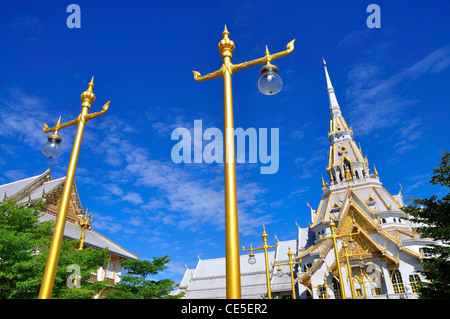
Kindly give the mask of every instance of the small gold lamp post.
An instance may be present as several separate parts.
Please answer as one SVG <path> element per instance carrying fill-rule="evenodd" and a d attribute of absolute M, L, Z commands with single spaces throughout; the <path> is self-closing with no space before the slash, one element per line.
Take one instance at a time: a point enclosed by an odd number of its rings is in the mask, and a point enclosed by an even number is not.
<path fill-rule="evenodd" d="M 311 287 L 318 289 L 319 289 L 319 298 L 322 299 L 329 299 L 328 288 L 332 287 L 333 286 L 332 284 L 328 285 L 327 284 L 327 280 L 325 272 L 324 274 L 324 283 L 323 285 L 313 286 Z M 322 293 L 323 291 L 323 295 Z"/>
<path fill-rule="evenodd" d="M 48 142 L 43 146 L 42 151 L 47 157 L 54 158 L 58 157 L 61 153 L 61 149 L 60 145 L 61 139 L 57 134 L 60 129 L 77 124 L 78 126 L 68 167 L 56 222 L 45 268 L 38 298 L 41 299 L 50 299 L 52 293 L 60 252 L 65 226 L 68 207 L 76 169 L 82 139 L 86 122 L 107 112 L 110 102 L 109 100 L 103 107 L 102 111 L 90 114 L 87 112 L 95 100 L 95 96 L 92 89 L 94 87 L 93 78 L 88 85 L 88 89 L 81 94 L 82 108 L 80 115 L 75 119 L 61 125 L 59 119 L 55 127 L 49 128 L 44 122 L 43 133 L 56 132 L 48 137 Z"/>
<path fill-rule="evenodd" d="M 354 251 L 357 247 L 354 241 L 350 238 L 350 240 L 346 241 L 344 241 L 343 245 L 347 268 L 348 276 L 350 284 L 352 299 L 356 298 L 355 294 L 353 281 L 352 276 L 352 272 L 349 260 L 349 255 L 347 250 Z M 359 234 L 359 229 L 358 232 Z"/>
<path fill-rule="evenodd" d="M 292 289 L 292 293 L 293 299 L 296 299 L 295 289 L 294 280 L 293 265 L 296 264 L 300 264 L 302 261 L 302 259 L 298 260 L 297 262 L 293 262 L 292 260 L 293 252 L 292 254 L 291 249 L 289 246 L 288 253 L 289 262 L 285 263 L 280 263 L 279 261 L 276 265 L 278 266 L 277 272 L 277 276 L 280 277 L 282 277 L 283 273 L 281 267 L 281 266 L 288 265 L 289 265 L 290 269 L 291 283 Z M 272 264 L 273 268 L 275 265 L 273 262 Z M 297 255 L 296 257 L 295 255 L 295 259 L 298 259 Z"/>
<path fill-rule="evenodd" d="M 367 281 L 363 278 L 366 276 L 364 268 L 365 268 L 366 264 L 363 260 L 360 260 L 358 264 L 359 272 L 360 272 L 360 276 L 356 276 L 356 278 L 363 289 L 364 298 L 367 299 L 367 294 L 365 286 L 365 283 L 369 282 L 370 284 L 370 281 Z"/>
<path fill-rule="evenodd" d="M 331 236 L 327 237 L 323 237 L 319 234 L 320 239 L 324 240 L 328 239 L 332 239 L 333 243 L 334 250 L 339 279 L 339 283 L 342 297 L 343 299 L 347 299 L 346 298 L 343 282 L 343 279 L 340 264 L 339 257 L 339 253 L 337 247 L 337 238 L 341 238 L 356 235 L 360 233 L 360 232 L 359 228 L 356 233 L 352 233 L 340 235 L 336 235 L 335 231 L 336 227 L 334 222 L 332 218 L 330 218 L 329 226 L 331 231 Z"/>
<path fill-rule="evenodd" d="M 231 76 L 236 72 L 258 64 L 267 63 L 260 71 L 262 75 L 258 82 L 258 87 L 263 94 L 270 95 L 278 93 L 281 89 L 282 83 L 278 75 L 278 69 L 270 63 L 271 61 L 289 54 L 294 50 L 294 39 L 287 46 L 287 50 L 274 54 L 270 54 L 266 46 L 266 52 L 264 57 L 235 65 L 231 63 L 232 54 L 235 48 L 235 44 L 229 37 L 230 34 L 225 26 L 224 30 L 222 34 L 223 38 L 217 46 L 222 57 L 223 63 L 221 68 L 213 72 L 203 76 L 198 71 L 193 71 L 195 81 L 202 81 L 221 77 L 223 78 L 224 98 L 224 123 L 225 135 L 224 140 L 225 176 L 225 230 L 226 262 L 226 295 L 227 299 L 241 299 L 241 294 L 239 244 L 237 200 L 235 164 L 234 129 Z"/>
<path fill-rule="evenodd" d="M 243 251 L 250 251 L 248 262 L 252 265 L 256 263 L 256 259 L 254 254 L 253 253 L 254 250 L 259 250 L 263 249 L 264 251 L 265 258 L 266 280 L 268 299 L 272 299 L 270 281 L 269 269 L 268 254 L 268 249 L 275 248 L 277 247 L 279 242 L 278 239 L 276 244 L 272 246 L 267 245 L 267 239 L 268 235 L 265 231 L 265 227 L 263 225 L 263 232 L 262 236 L 263 240 L 263 246 L 258 248 L 254 248 L 250 247 L 250 249 L 246 249 L 243 245 L 242 247 Z"/>

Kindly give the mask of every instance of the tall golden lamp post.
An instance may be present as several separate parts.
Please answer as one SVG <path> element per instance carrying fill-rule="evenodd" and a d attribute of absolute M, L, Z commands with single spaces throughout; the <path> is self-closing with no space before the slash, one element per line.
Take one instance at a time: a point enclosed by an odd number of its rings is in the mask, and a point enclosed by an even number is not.
<path fill-rule="evenodd" d="M 343 282 L 343 278 L 340 265 L 339 257 L 339 253 L 337 247 L 337 240 L 335 239 L 356 235 L 360 233 L 360 232 L 359 228 L 356 233 L 352 233 L 340 235 L 337 235 L 335 231 L 336 230 L 336 226 L 332 218 L 330 218 L 329 226 L 331 231 L 331 236 L 327 237 L 322 237 L 319 233 L 319 236 L 321 240 L 332 239 L 333 244 L 336 263 L 337 270 L 338 272 L 339 282 L 341 293 L 342 298 L 346 300 L 346 297 Z"/>
<path fill-rule="evenodd" d="M 268 299 L 272 299 L 271 290 L 270 279 L 269 270 L 268 253 L 268 249 L 274 248 L 278 247 L 278 242 L 279 244 L 278 238 L 276 244 L 272 246 L 267 245 L 267 238 L 268 236 L 265 230 L 265 228 L 263 225 L 263 235 L 262 233 L 263 243 L 264 243 L 262 247 L 254 248 L 250 247 L 250 249 L 245 249 L 244 245 L 242 247 L 243 251 L 250 251 L 248 262 L 252 265 L 256 263 L 256 259 L 254 254 L 253 253 L 254 250 L 259 250 L 263 249 L 264 251 L 265 258 L 266 280 Z"/>
<path fill-rule="evenodd" d="M 354 288 L 351 266 L 350 266 L 348 250 L 353 251 L 357 248 L 355 242 L 354 242 L 351 237 L 349 241 L 344 241 L 343 244 L 344 254 L 346 261 L 348 275 L 350 286 L 352 296 L 352 300 L 356 298 Z M 359 229 L 358 232 L 359 234 Z"/>
<path fill-rule="evenodd" d="M 270 63 L 271 61 L 289 54 L 294 50 L 294 39 L 287 46 L 287 50 L 274 54 L 270 54 L 267 48 L 264 57 L 235 65 L 231 63 L 232 54 L 235 48 L 234 42 L 229 37 L 230 34 L 225 26 L 224 30 L 222 34 L 223 38 L 219 43 L 218 48 L 222 57 L 223 63 L 220 69 L 203 76 L 198 71 L 193 71 L 195 81 L 202 81 L 221 77 L 223 78 L 224 98 L 224 124 L 225 134 L 224 141 L 225 175 L 225 230 L 226 262 L 226 295 L 227 299 L 241 299 L 241 293 L 240 271 L 239 256 L 239 244 L 237 200 L 235 162 L 234 129 L 232 91 L 232 83 L 231 78 L 234 73 L 252 66 L 265 63 L 260 71 L 261 77 L 258 82 L 258 87 L 263 94 L 270 95 L 278 93 L 282 87 L 282 81 L 278 74 L 278 68 Z"/>
<path fill-rule="evenodd" d="M 90 114 L 87 113 L 95 99 L 95 95 L 92 90 L 94 84 L 92 79 L 88 85 L 88 89 L 81 94 L 82 106 L 80 115 L 76 119 L 60 125 L 60 118 L 54 127 L 50 128 L 44 123 L 43 129 L 44 133 L 55 132 L 48 137 L 48 142 L 43 146 L 42 151 L 47 157 L 54 158 L 58 157 L 61 153 L 61 139 L 57 134 L 60 129 L 78 124 L 78 126 L 68 167 L 60 203 L 58 215 L 56 221 L 52 239 L 45 268 L 38 298 L 41 299 L 50 299 L 52 293 L 60 252 L 65 226 L 68 207 L 76 169 L 82 139 L 86 122 L 102 115 L 107 112 L 110 102 L 109 100 L 103 107 L 102 111 Z"/>
<path fill-rule="evenodd" d="M 281 277 L 283 275 L 282 271 L 281 266 L 288 265 L 289 265 L 290 269 L 291 284 L 292 290 L 292 299 L 296 299 L 295 288 L 294 280 L 293 265 L 302 263 L 302 259 L 298 260 L 297 262 L 293 262 L 292 258 L 293 254 L 290 247 L 289 247 L 288 251 L 288 255 L 289 261 L 286 263 L 282 263 L 278 262 L 276 265 L 278 266 L 277 272 L 277 276 Z M 296 257 L 295 255 L 295 259 L 298 259 L 297 255 Z M 274 262 L 273 264 L 272 262 L 272 266 L 275 266 Z"/>

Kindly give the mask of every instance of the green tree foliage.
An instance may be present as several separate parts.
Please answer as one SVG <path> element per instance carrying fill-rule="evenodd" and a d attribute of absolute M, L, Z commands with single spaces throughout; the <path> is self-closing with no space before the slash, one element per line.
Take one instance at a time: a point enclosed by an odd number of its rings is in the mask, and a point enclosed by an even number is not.
<path fill-rule="evenodd" d="M 54 225 L 54 221 L 40 222 L 39 218 L 43 210 L 43 203 L 39 203 L 33 207 L 26 205 L 17 205 L 14 200 L 10 200 L 0 204 L 0 299 L 35 299 L 38 295 L 46 262 Z M 87 282 L 91 274 L 108 261 L 108 254 L 107 249 L 99 250 L 88 248 L 77 250 L 78 241 L 69 241 L 64 239 L 62 245 L 53 291 L 52 298 L 91 298 L 106 285 L 102 282 L 91 284 Z M 72 272 L 67 272 L 69 265 L 78 265 L 80 272 L 78 278 L 80 282 L 80 288 L 69 288 L 67 281 Z"/>
<path fill-rule="evenodd" d="M 106 293 L 105 299 L 176 299 L 181 298 L 183 294 L 173 295 L 168 294 L 176 288 L 176 284 L 171 279 L 165 279 L 157 281 L 148 279 L 147 276 L 155 275 L 159 272 L 167 268 L 166 264 L 170 261 L 169 256 L 165 256 L 159 258 L 153 257 L 153 261 L 143 260 L 125 260 L 121 263 L 127 271 L 126 275 L 121 277 L 121 281 L 115 284 L 111 292 Z"/>
<path fill-rule="evenodd" d="M 421 225 L 414 229 L 421 233 L 423 237 L 436 239 L 439 242 L 424 248 L 425 257 L 422 264 L 424 271 L 421 272 L 427 280 L 419 286 L 419 294 L 421 298 L 450 298 L 450 197 L 450 192 L 439 200 L 436 195 L 423 199 L 412 199 L 414 205 L 408 206 L 402 209 L 410 216 L 410 220 Z M 429 182 L 434 185 L 441 185 L 450 189 L 450 153 L 443 153 L 441 160 L 437 168 L 433 170 L 434 174 Z"/>

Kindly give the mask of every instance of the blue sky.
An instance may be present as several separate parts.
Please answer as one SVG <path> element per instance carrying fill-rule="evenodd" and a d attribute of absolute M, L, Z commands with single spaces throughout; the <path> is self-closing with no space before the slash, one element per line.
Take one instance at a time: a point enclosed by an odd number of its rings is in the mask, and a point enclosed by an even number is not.
<path fill-rule="evenodd" d="M 402 183 L 404 196 L 427 197 L 433 194 L 443 195 L 445 190 L 427 183 L 440 158 L 439 150 L 449 150 L 448 120 L 449 116 L 450 41 L 449 2 L 436 0 L 432 6 L 424 1 L 82 1 L 26 1 L 4 2 L 0 5 L 0 70 L 0 184 L 40 174 L 51 165 L 51 160 L 43 156 L 39 148 L 47 141 L 41 124 L 54 125 L 61 114 L 63 123 L 78 116 L 81 105 L 79 97 L 94 75 L 96 100 L 90 112 L 99 111 L 104 103 L 111 99 L 109 111 L 103 116 L 87 123 L 75 180 L 84 206 L 94 213 L 93 228 L 144 259 L 170 255 L 173 261 L 162 276 L 180 281 L 186 266 L 195 267 L 199 256 L 204 259 L 224 256 L 223 164 L 175 164 L 171 159 L 171 132 L 178 127 L 193 128 L 195 120 L 202 120 L 203 128 L 223 126 L 222 79 L 197 83 L 193 78 L 192 69 L 204 74 L 220 68 L 222 62 L 217 47 L 225 23 L 236 46 L 232 62 L 237 63 L 263 56 L 266 44 L 272 53 L 284 50 L 289 40 L 296 39 L 294 53 L 275 61 L 284 82 L 284 89 L 276 96 L 264 96 L 256 89 L 260 66 L 237 72 L 233 77 L 234 127 L 279 128 L 280 138 L 279 171 L 272 175 L 260 175 L 260 164 L 237 164 L 240 235 L 240 244 L 260 246 L 262 225 L 266 225 L 269 241 L 294 239 L 297 232 L 296 223 L 307 228 L 310 214 L 307 202 L 316 209 L 321 198 L 321 176 L 326 173 L 330 113 L 321 57 L 325 57 L 341 110 L 370 164 L 375 164 L 384 187 L 393 194 L 397 194 Z M 53 178 L 65 175 L 76 128 L 61 129 L 64 152 L 52 169 Z M 81 7 L 81 29 L 68 29 L 66 7 L 73 2 Z M 366 6 L 377 3 L 381 10 L 381 29 L 368 29 Z"/>

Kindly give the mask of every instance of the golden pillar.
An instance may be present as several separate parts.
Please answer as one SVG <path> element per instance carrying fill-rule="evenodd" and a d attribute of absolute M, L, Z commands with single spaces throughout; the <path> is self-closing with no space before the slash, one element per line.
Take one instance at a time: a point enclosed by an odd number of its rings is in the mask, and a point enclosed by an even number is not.
<path fill-rule="evenodd" d="M 203 76 L 197 71 L 193 71 L 195 81 L 202 81 L 212 79 L 219 77 L 223 77 L 224 99 L 224 125 L 225 133 L 224 140 L 225 176 L 225 235 L 226 257 L 226 295 L 227 299 L 241 299 L 240 267 L 238 215 L 235 164 L 234 129 L 233 111 L 232 90 L 232 74 L 238 71 L 262 63 L 266 63 L 268 67 L 274 67 L 269 63 L 277 58 L 290 54 L 294 48 L 294 39 L 287 46 L 287 50 L 271 55 L 267 49 L 264 57 L 235 65 L 231 63 L 232 54 L 235 48 L 235 44 L 229 37 L 230 34 L 225 26 L 224 30 L 222 34 L 223 38 L 217 46 L 222 57 L 223 63 L 221 68 L 213 72 Z"/>
<path fill-rule="evenodd" d="M 63 124 L 57 123 L 55 127 L 51 128 L 44 124 L 43 133 L 54 132 L 56 133 L 48 137 L 51 138 L 61 141 L 57 134 L 60 129 L 77 124 L 78 126 L 69 163 L 60 203 L 58 215 L 56 221 L 52 239 L 45 268 L 38 298 L 41 299 L 50 299 L 52 293 L 60 252 L 65 226 L 68 207 L 70 203 L 70 197 L 74 179 L 80 148 L 85 126 L 88 120 L 95 118 L 104 114 L 109 108 L 110 100 L 104 105 L 102 111 L 90 114 L 88 114 L 88 110 L 95 100 L 95 95 L 92 90 L 94 84 L 92 79 L 88 85 L 88 89 L 81 94 L 82 108 L 80 115 L 75 119 Z"/>

